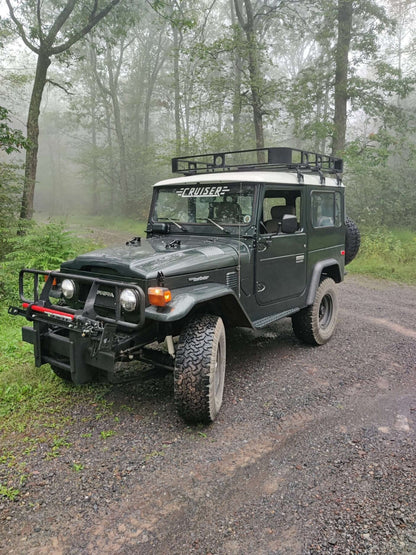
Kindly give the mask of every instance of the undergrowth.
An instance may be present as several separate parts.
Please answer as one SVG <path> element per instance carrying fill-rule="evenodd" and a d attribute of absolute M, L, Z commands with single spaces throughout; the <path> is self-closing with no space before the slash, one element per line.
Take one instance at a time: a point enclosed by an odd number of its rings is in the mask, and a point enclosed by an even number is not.
<path fill-rule="evenodd" d="M 381 228 L 377 229 L 361 229 L 361 247 L 357 257 L 347 268 L 353 273 L 362 274 L 377 278 L 392 280 L 403 283 L 416 285 L 416 233 L 409 230 L 390 230 Z"/>
<path fill-rule="evenodd" d="M 33 347 L 21 341 L 21 328 L 26 322 L 21 318 L 12 318 L 7 311 L 8 305 L 18 302 L 18 275 L 21 268 L 30 267 L 41 269 L 58 269 L 61 262 L 74 256 L 79 252 L 91 251 L 92 245 L 84 240 L 75 238 L 63 229 L 62 225 L 54 223 L 43 225 L 29 223 L 22 234 L 7 236 L 7 248 L 0 265 L 0 466 L 0 499 L 15 500 L 19 495 L 20 489 L 27 477 L 27 462 L 31 452 L 43 444 L 50 445 L 50 451 L 55 457 L 59 452 L 57 445 L 65 445 L 64 433 L 69 418 L 67 409 L 76 402 L 94 402 L 98 393 L 105 390 L 102 385 L 95 388 L 77 388 L 58 379 L 47 365 L 35 369 L 33 358 Z"/>

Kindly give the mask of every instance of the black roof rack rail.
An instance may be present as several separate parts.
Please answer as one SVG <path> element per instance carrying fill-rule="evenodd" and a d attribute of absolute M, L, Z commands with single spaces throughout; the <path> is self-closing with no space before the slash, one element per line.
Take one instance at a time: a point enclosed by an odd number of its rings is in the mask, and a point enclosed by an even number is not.
<path fill-rule="evenodd" d="M 172 172 L 188 175 L 213 172 L 267 170 L 282 170 L 287 169 L 291 170 L 317 172 L 322 177 L 322 172 L 338 174 L 343 172 L 343 160 L 336 157 L 288 147 L 272 147 L 267 148 L 222 152 L 172 158 Z M 260 162 L 257 160 L 265 160 Z"/>

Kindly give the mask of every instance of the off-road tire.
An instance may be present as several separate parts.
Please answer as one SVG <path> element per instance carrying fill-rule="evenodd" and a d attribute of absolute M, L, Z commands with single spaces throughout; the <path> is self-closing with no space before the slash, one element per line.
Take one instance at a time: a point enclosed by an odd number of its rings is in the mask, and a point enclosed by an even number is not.
<path fill-rule="evenodd" d="M 71 382 L 72 381 L 71 374 L 72 373 L 67 370 L 63 369 L 53 365 L 51 365 L 51 368 L 55 375 L 61 379 L 67 382 Z"/>
<path fill-rule="evenodd" d="M 224 326 L 222 319 L 214 315 L 206 314 L 195 317 L 185 327 L 180 336 L 175 358 L 174 379 L 174 393 L 175 403 L 179 414 L 186 421 L 192 423 L 209 423 L 214 421 L 221 407 L 223 394 L 226 358 L 226 338 Z"/>
<path fill-rule="evenodd" d="M 336 325 L 338 310 L 338 304 L 334 280 L 330 278 L 326 278 L 320 284 L 317 290 L 313 304 L 301 310 L 292 316 L 292 325 L 295 335 L 302 341 L 308 344 L 315 345 L 321 345 L 325 343 L 330 339 L 334 332 Z"/>
<path fill-rule="evenodd" d="M 358 227 L 355 223 L 350 217 L 346 216 L 346 220 L 345 223 L 346 227 L 345 246 L 345 265 L 349 264 L 357 255 L 360 247 L 361 238 L 360 233 Z"/>

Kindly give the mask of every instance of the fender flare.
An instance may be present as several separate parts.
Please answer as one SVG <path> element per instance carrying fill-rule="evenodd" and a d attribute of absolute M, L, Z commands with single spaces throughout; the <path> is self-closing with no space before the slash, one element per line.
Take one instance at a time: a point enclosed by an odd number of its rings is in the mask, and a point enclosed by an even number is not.
<path fill-rule="evenodd" d="M 325 268 L 332 267 L 336 267 L 338 270 L 338 276 L 332 275 L 328 276 L 333 278 L 336 283 L 342 281 L 342 271 L 339 262 L 334 258 L 330 259 L 322 260 L 315 265 L 313 271 L 312 276 L 310 281 L 310 285 L 306 301 L 306 305 L 308 306 L 313 304 L 315 298 L 316 292 L 319 286 L 322 273 Z"/>
<path fill-rule="evenodd" d="M 199 305 L 205 304 L 214 301 L 220 301 L 222 305 L 228 305 L 232 304 L 234 309 L 238 306 L 239 312 L 238 325 L 253 327 L 251 321 L 236 295 L 234 290 L 223 284 L 215 283 L 208 283 L 206 284 L 172 290 L 172 300 L 167 307 L 161 308 L 154 306 L 147 306 L 145 310 L 145 318 L 151 320 L 164 323 L 175 322 L 188 316 L 191 311 Z"/>

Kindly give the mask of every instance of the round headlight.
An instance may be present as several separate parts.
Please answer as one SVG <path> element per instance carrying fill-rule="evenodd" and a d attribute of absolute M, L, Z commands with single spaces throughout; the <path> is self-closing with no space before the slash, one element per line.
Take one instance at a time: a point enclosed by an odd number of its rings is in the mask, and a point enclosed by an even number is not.
<path fill-rule="evenodd" d="M 62 282 L 61 287 L 62 293 L 65 298 L 69 300 L 73 298 L 75 294 L 76 290 L 76 285 L 74 281 L 69 279 L 64 279 Z"/>
<path fill-rule="evenodd" d="M 129 312 L 133 312 L 137 307 L 137 297 L 135 291 L 131 289 L 125 289 L 121 292 L 120 297 L 120 302 L 122 307 L 124 311 Z"/>

